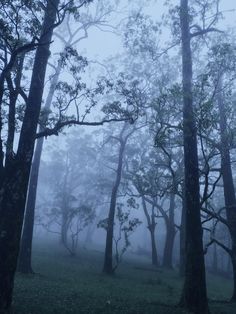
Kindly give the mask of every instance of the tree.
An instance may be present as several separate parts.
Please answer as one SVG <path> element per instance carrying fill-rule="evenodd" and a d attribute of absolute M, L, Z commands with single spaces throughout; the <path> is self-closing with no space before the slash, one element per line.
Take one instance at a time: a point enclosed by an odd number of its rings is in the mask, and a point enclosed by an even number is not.
<path fill-rule="evenodd" d="M 129 192 L 128 192 L 131 197 L 141 198 L 141 204 L 147 224 L 147 227 L 150 233 L 151 246 L 152 262 L 153 266 L 159 266 L 159 262 L 157 249 L 156 238 L 157 214 L 156 209 L 154 204 L 149 205 L 146 198 L 150 193 L 152 196 L 153 185 L 158 179 L 159 172 L 154 165 L 154 168 L 152 162 L 154 161 L 153 154 L 149 147 L 150 144 L 147 137 L 141 132 L 137 132 L 137 133 L 133 140 L 127 148 L 126 152 L 124 176 L 127 181 L 128 188 Z"/>
<path fill-rule="evenodd" d="M 219 245 L 230 257 L 233 271 L 234 287 L 232 297 L 232 301 L 236 301 L 236 244 L 236 235 L 235 231 L 236 227 L 236 203 L 235 190 L 232 167 L 231 154 L 230 150 L 234 145 L 234 130 L 230 127 L 229 120 L 232 124 L 233 115 L 229 112 L 231 111 L 230 106 L 233 99 L 227 82 L 234 82 L 235 56 L 235 47 L 229 43 L 224 43 L 213 45 L 212 49 L 209 55 L 209 61 L 208 66 L 210 75 L 209 79 L 215 91 L 212 101 L 212 105 L 218 109 L 216 123 L 219 127 L 219 139 L 215 136 L 214 146 L 220 153 L 220 162 L 219 170 L 222 175 L 225 208 L 219 209 L 217 214 L 213 206 L 213 214 L 210 212 L 212 218 L 216 221 L 212 229 L 211 240 L 210 244 Z M 224 243 L 216 237 L 216 227 L 219 222 L 224 225 L 228 229 L 231 240 L 231 247 L 228 246 L 228 243 Z M 226 212 L 224 216 L 223 210 Z M 215 103 L 218 106 L 214 106 Z M 216 128 L 212 129 L 215 131 Z"/>
<path fill-rule="evenodd" d="M 96 215 L 95 211 L 99 201 L 101 202 L 102 198 L 96 185 L 97 175 L 96 149 L 93 141 L 90 135 L 74 133 L 67 135 L 65 149 L 60 149 L 60 147 L 54 147 L 49 160 L 42 170 L 47 173 L 47 194 L 50 198 L 44 206 L 48 211 L 39 214 L 42 226 L 48 231 L 59 235 L 61 244 L 67 249 L 72 256 L 75 256 L 79 242 L 79 236 L 82 231 L 94 221 Z"/>
<path fill-rule="evenodd" d="M 192 56 L 191 47 L 190 18 L 188 0 L 180 0 L 180 18 L 181 30 L 182 52 L 182 64 L 183 86 L 183 124 L 184 144 L 185 188 L 186 219 L 185 223 L 186 229 L 186 255 L 185 278 L 181 302 L 188 310 L 194 313 L 209 313 L 208 307 L 206 285 L 202 233 L 201 217 L 199 180 L 198 163 L 197 138 L 194 113 L 193 108 L 192 79 Z"/>
<path fill-rule="evenodd" d="M 61 27 L 61 30 L 66 29 L 64 32 L 66 36 L 66 39 L 61 36 L 60 32 L 54 32 L 54 35 L 60 39 L 64 47 L 59 55 L 59 59 L 55 68 L 54 67 L 55 73 L 52 75 L 50 87 L 44 108 L 45 115 L 42 120 L 47 120 L 49 115 L 53 99 L 61 73 L 62 73 L 68 63 L 74 63 L 73 70 L 79 73 L 83 70 L 85 65 L 87 65 L 87 61 L 82 59 L 74 50 L 77 44 L 88 37 L 88 30 L 93 26 L 102 26 L 104 23 L 104 16 L 109 15 L 112 8 L 107 8 L 104 13 L 104 5 L 100 2 L 97 6 L 96 14 L 92 18 L 88 11 L 87 14 L 83 14 L 82 20 L 79 24 L 76 20 L 78 25 L 75 30 L 71 28 L 71 23 L 74 22 L 69 13 Z M 18 261 L 18 271 L 25 273 L 33 273 L 31 262 L 32 244 L 34 221 L 36 198 L 40 163 L 43 147 L 44 137 L 37 139 L 31 171 L 26 205 L 24 222 L 21 241 L 21 246 Z M 44 131 L 44 122 L 39 127 L 39 133 Z M 67 69 L 71 72 L 71 68 Z"/>
<path fill-rule="evenodd" d="M 236 301 L 236 201 L 235 190 L 231 165 L 230 149 L 229 135 L 227 129 L 227 125 L 226 110 L 223 98 L 223 92 L 222 90 L 223 86 L 222 82 L 223 78 L 221 73 L 219 73 L 218 93 L 217 98 L 219 113 L 220 132 L 221 140 L 221 151 L 220 149 L 221 157 L 221 169 L 224 187 L 224 196 L 226 209 L 226 213 L 229 230 L 231 236 L 232 242 L 232 249 L 227 252 L 231 254 L 230 255 L 233 268 L 234 284 L 234 288 L 232 298 L 233 301 Z"/>
<path fill-rule="evenodd" d="M 152 261 L 152 265 L 159 266 L 160 264 L 158 256 L 156 238 L 156 229 L 158 218 L 157 199 L 160 192 L 160 187 L 161 175 L 159 172 L 159 167 L 155 163 L 156 157 L 154 151 L 147 149 L 149 148 L 147 144 L 149 144 L 147 138 L 140 133 L 139 132 L 138 137 L 140 141 L 139 146 L 137 144 L 135 148 L 130 148 L 127 153 L 129 160 L 126 161 L 125 177 L 131 185 L 129 195 L 135 197 L 141 198 L 141 203 L 145 218 L 147 223 L 147 227 L 150 233 L 151 247 Z M 146 148 L 143 150 L 144 146 Z"/>
<path fill-rule="evenodd" d="M 18 146 L 17 154 L 8 161 L 4 172 L 4 177 L 1 188 L 0 207 L 1 218 L 0 223 L 0 234 L 1 232 L 0 247 L 1 254 L 0 259 L 0 312 L 7 312 L 11 305 L 14 280 L 14 276 L 16 268 L 20 241 L 21 230 L 23 222 L 25 203 L 32 157 L 34 148 L 34 143 L 39 116 L 44 86 L 44 82 L 48 58 L 51 39 L 57 16 L 57 12 L 59 5 L 59 1 L 48 1 L 45 11 L 45 15 L 38 47 L 36 51 L 29 94 L 28 98 Z"/>
<path fill-rule="evenodd" d="M 119 147 L 118 160 L 115 181 L 111 192 L 110 205 L 109 212 L 107 221 L 106 236 L 106 241 L 104 261 L 103 272 L 107 274 L 113 274 L 114 270 L 113 265 L 113 242 L 114 224 L 115 214 L 117 199 L 118 190 L 120 185 L 122 174 L 123 162 L 123 158 L 127 141 L 134 131 L 129 129 L 126 122 L 123 126 L 119 135 L 120 136 L 113 138 L 119 142 Z"/>
<path fill-rule="evenodd" d="M 60 82 L 59 77 L 68 62 L 70 66 L 68 70 L 73 74 L 79 76 L 85 65 L 87 65 L 87 61 L 81 57 L 73 47 L 88 36 L 88 29 L 93 26 L 106 27 L 110 26 L 104 21 L 104 17 L 112 12 L 112 6 L 108 6 L 105 11 L 104 6 L 100 1 L 93 19 L 88 12 L 87 18 L 85 14 L 83 17 L 81 26 L 74 30 L 70 30 L 70 15 L 68 15 L 68 19 L 65 24 L 67 25 L 69 36 L 68 40 L 66 40 L 57 32 L 55 32 L 55 36 L 63 42 L 64 48 L 60 55 L 57 66 L 55 68 L 55 72 L 52 77 L 49 92 L 39 125 L 38 138 L 35 150 L 33 164 L 32 162 L 31 176 L 29 186 L 24 225 L 23 230 L 21 248 L 19 258 L 18 270 L 24 273 L 32 273 L 31 258 L 33 228 L 35 205 L 36 200 L 37 184 L 41 155 L 43 146 L 44 136 L 53 135 L 53 134 L 58 135 L 58 132 L 64 127 L 72 124 L 79 125 L 98 126 L 108 122 L 129 120 L 129 117 L 123 118 L 118 117 L 109 119 L 105 119 L 100 122 L 88 122 L 84 121 L 86 116 L 97 103 L 89 94 L 89 90 L 85 85 L 80 83 L 80 76 L 77 83 L 73 89 L 67 82 Z M 68 102 L 64 107 L 69 107 L 69 102 L 76 101 L 80 96 L 75 94 L 81 89 L 85 90 L 86 96 L 90 97 L 90 103 L 85 106 L 86 110 L 86 113 L 82 115 L 82 121 L 79 121 L 79 117 L 76 118 L 72 117 L 68 118 L 64 113 L 62 117 L 62 112 L 65 108 L 62 109 L 59 114 L 59 122 L 55 117 L 52 119 L 50 108 L 55 92 L 57 89 L 67 94 L 70 92 L 72 94 Z M 56 121 L 53 128 L 47 128 L 49 119 Z M 91 87 L 91 93 L 98 94 L 99 90 L 103 86 L 98 84 L 97 89 L 92 91 Z M 81 30 L 85 33 L 82 36 L 77 38 Z M 107 110 L 108 116 L 111 112 L 111 109 Z M 71 67 L 71 59 L 73 59 L 74 63 Z"/>
<path fill-rule="evenodd" d="M 124 255 L 131 244 L 130 241 L 130 236 L 134 233 L 136 229 L 142 222 L 137 218 L 130 218 L 131 212 L 131 208 L 137 208 L 134 199 L 130 198 L 131 199 L 127 199 L 127 208 L 125 211 L 123 208 L 125 203 L 117 203 L 116 222 L 114 218 L 114 227 L 113 234 L 112 238 L 114 245 L 114 253 L 113 255 L 114 263 L 112 263 L 112 274 L 116 271 L 122 261 Z M 108 225 L 108 219 L 100 220 L 97 226 L 107 231 Z"/>

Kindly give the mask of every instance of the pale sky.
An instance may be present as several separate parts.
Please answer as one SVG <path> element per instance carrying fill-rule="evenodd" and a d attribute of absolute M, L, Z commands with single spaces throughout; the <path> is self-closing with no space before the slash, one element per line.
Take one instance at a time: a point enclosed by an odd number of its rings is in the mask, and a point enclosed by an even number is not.
<path fill-rule="evenodd" d="M 121 40 L 118 36 L 107 32 L 103 33 L 101 30 L 93 28 L 89 32 L 89 37 L 81 43 L 81 51 L 86 51 L 86 54 L 92 59 L 98 58 L 101 60 L 105 59 L 110 56 L 115 54 L 122 50 Z M 220 8 L 222 11 L 235 10 L 234 12 L 224 12 L 225 18 L 218 24 L 224 28 L 231 27 L 236 27 L 236 0 L 221 0 Z M 151 15 L 154 20 L 160 21 L 162 14 L 167 11 L 163 4 L 166 0 L 158 0 L 154 1 L 150 1 L 149 6 L 145 10 L 146 13 Z M 109 22 L 114 25 L 114 15 Z M 172 0 L 171 3 L 178 3 L 178 1 Z M 94 0 L 94 5 L 96 2 Z M 117 20 L 119 19 L 117 16 Z"/>

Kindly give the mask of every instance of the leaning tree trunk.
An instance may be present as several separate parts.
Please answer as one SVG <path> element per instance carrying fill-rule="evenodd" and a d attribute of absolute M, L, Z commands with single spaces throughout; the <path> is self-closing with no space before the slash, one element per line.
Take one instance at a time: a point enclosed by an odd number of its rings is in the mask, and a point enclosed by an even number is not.
<path fill-rule="evenodd" d="M 15 272 L 16 270 L 24 213 L 28 185 L 35 138 L 40 111 L 43 93 L 46 70 L 48 59 L 50 53 L 49 49 L 53 32 L 53 28 L 57 15 L 57 9 L 59 4 L 59 0 L 52 0 L 47 3 L 40 41 L 40 44 L 36 51 L 29 94 L 20 136 L 17 153 L 14 159 L 11 163 L 11 167 L 6 167 L 6 172 L 0 193 L 0 253 L 0 313 L 5 313 L 9 312 L 11 306 Z"/>
<path fill-rule="evenodd" d="M 189 13 L 188 0 L 180 0 L 180 14 L 182 49 L 182 64 L 183 86 L 183 122 L 184 144 L 185 185 L 186 211 L 186 256 L 185 279 L 184 286 L 180 303 L 190 312 L 200 314 L 204 314 L 209 313 L 208 306 L 206 285 L 204 256 L 202 239 L 203 233 L 201 222 L 200 193 L 199 188 L 199 178 L 198 161 L 197 140 L 196 127 L 193 106 L 192 79 L 192 61 L 191 40 L 189 20 L 190 18 Z"/>
<path fill-rule="evenodd" d="M 155 236 L 155 232 L 156 226 L 154 212 L 152 212 L 152 217 L 149 215 L 146 202 L 143 196 L 142 197 L 142 205 L 146 219 L 147 219 L 147 227 L 150 233 L 151 242 L 152 254 L 152 265 L 157 266 L 159 266 L 157 251 L 156 241 Z M 152 211 L 154 210 L 152 207 Z"/>
<path fill-rule="evenodd" d="M 224 188 L 224 195 L 226 211 L 226 215 L 230 233 L 232 244 L 231 251 L 230 255 L 233 268 L 234 289 L 233 290 L 232 301 L 236 301 L 236 198 L 231 165 L 230 148 L 228 133 L 227 128 L 227 122 L 225 106 L 223 99 L 222 90 L 222 78 L 220 78 L 219 86 L 218 101 L 218 105 L 220 116 L 220 121 L 221 143 L 221 169 Z"/>
<path fill-rule="evenodd" d="M 168 222 L 166 226 L 166 238 L 164 250 L 163 261 L 163 267 L 172 269 L 173 267 L 173 252 L 175 236 L 176 235 L 175 228 L 172 223 Z"/>
<path fill-rule="evenodd" d="M 152 265 L 157 266 L 159 266 L 157 252 L 157 250 L 155 236 L 155 228 L 152 224 L 148 229 L 149 229 L 151 237 L 152 254 Z"/>
<path fill-rule="evenodd" d="M 169 213 L 168 220 L 167 218 L 165 222 L 166 224 L 166 238 L 164 250 L 163 261 L 163 266 L 167 268 L 173 268 L 173 254 L 174 242 L 176 233 L 175 226 L 174 218 L 175 202 L 175 194 L 172 193 L 170 196 L 170 200 Z"/>
<path fill-rule="evenodd" d="M 26 208 L 23 230 L 21 238 L 21 243 L 19 255 L 18 260 L 18 271 L 24 273 L 33 273 L 31 262 L 32 244 L 32 240 L 34 221 L 34 213 L 36 194 L 37 190 L 38 174 L 39 168 L 35 164 L 39 165 L 41 156 L 41 152 L 37 151 L 42 148 L 37 144 L 35 152 L 34 158 L 31 169 L 28 192 Z"/>
<path fill-rule="evenodd" d="M 34 224 L 35 210 L 37 190 L 39 170 L 40 166 L 41 157 L 43 148 L 44 138 L 42 137 L 37 140 L 30 176 L 28 191 L 23 229 L 22 233 L 20 251 L 18 261 L 18 271 L 25 273 L 33 273 L 31 260 L 32 250 L 32 244 Z M 48 117 L 48 112 L 50 108 L 55 90 L 58 82 L 61 69 L 61 63 L 59 63 L 57 67 L 51 83 L 50 88 L 44 108 L 46 112 L 45 121 Z M 39 128 L 39 132 L 43 131 L 45 127 L 41 126 Z"/>
<path fill-rule="evenodd" d="M 120 145 L 118 161 L 118 166 L 116 172 L 116 178 L 115 183 L 113 187 L 111 196 L 109 213 L 108 218 L 107 228 L 106 239 L 105 255 L 104 260 L 103 272 L 107 274 L 113 274 L 113 243 L 114 223 L 116 206 L 117 196 L 118 191 L 121 179 L 123 162 L 123 156 L 125 148 L 126 142 L 121 139 L 120 140 Z"/>

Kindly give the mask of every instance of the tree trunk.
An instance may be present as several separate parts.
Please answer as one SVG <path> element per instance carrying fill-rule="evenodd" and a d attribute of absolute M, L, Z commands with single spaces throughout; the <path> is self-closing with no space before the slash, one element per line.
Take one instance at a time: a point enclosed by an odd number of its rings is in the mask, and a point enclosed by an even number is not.
<path fill-rule="evenodd" d="M 212 267 L 212 272 L 215 274 L 219 273 L 218 272 L 218 258 L 217 249 L 217 245 L 215 242 L 213 245 L 213 252 Z"/>
<path fill-rule="evenodd" d="M 24 273 L 33 273 L 31 262 L 32 247 L 33 229 L 34 224 L 35 204 L 37 190 L 38 174 L 39 168 L 35 164 L 40 164 L 41 153 L 36 150 L 41 150 L 42 146 L 41 148 L 38 144 L 36 147 L 33 164 L 32 163 L 29 185 L 25 216 L 23 230 L 21 238 L 21 243 L 19 255 L 18 260 L 18 271 Z"/>
<path fill-rule="evenodd" d="M 37 190 L 39 170 L 40 166 L 41 157 L 43 148 L 44 138 L 42 137 L 37 140 L 30 176 L 28 192 L 27 200 L 26 205 L 24 222 L 21 240 L 21 244 L 19 256 L 18 261 L 18 271 L 25 273 L 33 273 L 32 266 L 31 258 L 32 252 L 32 244 L 34 224 L 35 211 Z M 61 64 L 59 63 L 57 67 L 51 83 L 50 88 L 45 105 L 46 114 L 45 119 L 49 118 L 47 112 L 50 108 L 55 90 L 58 82 L 61 69 Z M 41 132 L 45 129 L 41 125 L 39 128 L 39 132 Z"/>
<path fill-rule="evenodd" d="M 232 242 L 232 246 L 231 248 L 232 252 L 231 256 L 231 260 L 233 268 L 234 288 L 232 298 L 233 301 L 236 301 L 236 280 L 235 282 L 236 276 L 236 260 L 235 262 L 236 256 L 236 198 L 231 165 L 230 148 L 228 133 L 227 128 L 227 122 L 225 105 L 223 100 L 222 87 L 222 76 L 219 80 L 218 93 L 218 105 L 220 117 L 221 146 L 221 169 L 223 181 L 224 191 L 224 195 L 226 211 L 226 215 L 230 234 Z"/>
<path fill-rule="evenodd" d="M 147 207 L 146 202 L 143 196 L 142 197 L 142 205 L 146 219 L 147 219 L 148 230 L 150 231 L 151 240 L 152 254 L 152 265 L 157 266 L 159 266 L 157 251 L 155 235 L 155 230 L 156 226 L 154 212 L 153 213 L 154 209 L 152 206 L 152 219 L 149 214 Z"/>
<path fill-rule="evenodd" d="M 114 224 L 116 205 L 118 189 L 120 184 L 122 172 L 123 162 L 123 156 L 125 148 L 126 142 L 121 137 L 120 139 L 120 145 L 118 161 L 118 166 L 116 172 L 116 178 L 115 183 L 113 187 L 111 196 L 109 213 L 107 227 L 106 239 L 105 254 L 104 261 L 103 272 L 107 274 L 113 274 L 113 242 Z"/>
<path fill-rule="evenodd" d="M 176 235 L 174 218 L 175 202 L 175 194 L 172 193 L 170 196 L 170 200 L 169 213 L 168 219 L 166 219 L 166 238 L 164 251 L 163 260 L 163 265 L 164 267 L 172 269 L 173 267 L 173 252 L 175 236 Z"/>
<path fill-rule="evenodd" d="M 155 227 L 150 226 L 149 230 L 150 230 L 151 239 L 152 253 L 152 265 L 155 266 L 159 266 L 157 252 L 156 244 L 155 235 Z"/>
<path fill-rule="evenodd" d="M 40 39 L 40 46 L 37 48 L 34 63 L 29 94 L 20 136 L 17 153 L 15 158 L 11 163 L 11 167 L 6 167 L 4 181 L 1 188 L 0 195 L 0 253 L 0 313 L 5 313 L 9 312 L 11 306 L 14 281 L 14 277 L 16 269 L 25 207 L 32 157 L 34 149 L 34 143 L 41 106 L 46 69 L 49 55 L 49 49 L 53 31 L 53 26 L 56 19 L 59 0 L 48 1 L 45 11 L 45 16 Z"/>
<path fill-rule="evenodd" d="M 10 92 L 9 97 L 9 104 L 8 123 L 8 132 L 6 146 L 6 160 L 9 162 L 14 154 L 13 150 L 15 134 L 15 127 L 16 121 L 15 117 L 16 113 L 16 105 L 18 98 L 20 90 L 24 64 L 25 56 L 24 52 L 22 55 L 18 56 L 17 60 L 16 61 L 16 76 L 14 80 L 15 82 L 15 89 L 14 86 L 13 81 L 11 75 L 11 73 L 8 74 L 6 78 L 9 91 Z"/>
<path fill-rule="evenodd" d="M 205 272 L 205 268 L 202 237 L 203 233 L 201 222 L 201 216 L 199 182 L 197 140 L 196 128 L 193 107 L 192 80 L 192 60 L 191 41 L 189 20 L 190 18 L 189 13 L 188 0 L 180 0 L 180 16 L 182 43 L 182 64 L 183 86 L 183 122 L 184 144 L 185 185 L 186 211 L 186 254 L 185 277 L 184 287 L 180 304 L 186 308 L 190 312 L 197 314 L 204 314 L 209 313 L 208 306 L 206 285 Z"/>
<path fill-rule="evenodd" d="M 163 267 L 172 269 L 173 267 L 173 252 L 175 236 L 176 232 L 175 231 L 175 227 L 171 224 L 173 223 L 169 223 L 167 224 L 166 235 L 166 239 L 164 251 L 163 260 Z"/>
<path fill-rule="evenodd" d="M 184 189 L 183 187 L 183 191 L 182 210 L 181 217 L 180 236 L 180 261 L 179 272 L 181 277 L 183 277 L 185 273 L 186 255 L 186 251 L 185 247 L 186 241 L 186 234 L 185 236 L 186 230 L 185 222 L 186 220 L 186 211 L 185 194 Z"/>
<path fill-rule="evenodd" d="M 233 285 L 233 291 L 231 299 L 232 302 L 236 302 L 236 256 L 235 251 L 232 255 L 231 259 L 233 272 L 233 280 L 234 284 Z"/>
<path fill-rule="evenodd" d="M 116 201 L 117 195 L 116 184 L 113 188 L 112 193 L 110 206 L 108 219 L 107 230 L 106 239 L 105 256 L 103 270 L 104 273 L 108 274 L 112 274 L 113 272 L 113 242 L 114 222 L 116 205 Z"/>

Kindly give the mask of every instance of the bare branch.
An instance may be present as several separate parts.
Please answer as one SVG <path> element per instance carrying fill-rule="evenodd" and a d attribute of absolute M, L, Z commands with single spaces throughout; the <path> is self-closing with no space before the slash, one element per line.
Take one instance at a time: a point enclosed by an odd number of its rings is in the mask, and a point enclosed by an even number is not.
<path fill-rule="evenodd" d="M 54 127 L 55 128 L 45 128 L 45 130 L 41 132 L 39 132 L 36 136 L 36 138 L 45 137 L 47 137 L 53 135 L 58 135 L 59 131 L 64 128 L 64 127 L 73 125 L 86 126 L 101 126 L 105 124 L 105 123 L 116 122 L 131 121 L 130 117 L 126 118 L 122 118 L 118 119 L 118 118 L 105 119 L 101 121 L 95 122 L 89 122 L 74 120 L 69 120 L 62 122 L 59 121 Z"/>
<path fill-rule="evenodd" d="M 191 38 L 199 36 L 202 36 L 211 32 L 215 32 L 224 33 L 224 31 L 222 31 L 216 28 L 210 27 L 212 28 L 202 29 L 200 30 L 195 32 L 190 35 L 191 37 Z"/>

